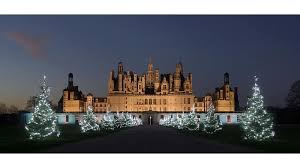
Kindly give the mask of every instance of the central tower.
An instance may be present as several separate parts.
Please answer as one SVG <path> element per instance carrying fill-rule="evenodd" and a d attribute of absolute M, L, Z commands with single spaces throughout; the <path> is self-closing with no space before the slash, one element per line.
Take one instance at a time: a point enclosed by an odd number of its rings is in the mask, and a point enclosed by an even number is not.
<path fill-rule="evenodd" d="M 155 74 L 154 76 L 153 66 L 152 62 L 151 57 L 149 58 L 148 69 L 146 75 L 146 87 L 149 88 L 154 88 L 154 78 Z"/>

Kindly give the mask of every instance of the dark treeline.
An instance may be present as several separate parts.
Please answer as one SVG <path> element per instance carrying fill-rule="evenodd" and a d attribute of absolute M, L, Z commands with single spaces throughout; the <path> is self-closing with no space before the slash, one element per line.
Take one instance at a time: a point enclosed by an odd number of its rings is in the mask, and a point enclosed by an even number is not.
<path fill-rule="evenodd" d="M 273 114 L 274 118 L 275 125 L 276 124 L 300 124 L 300 108 L 281 108 L 269 107 L 268 106 L 267 111 Z"/>

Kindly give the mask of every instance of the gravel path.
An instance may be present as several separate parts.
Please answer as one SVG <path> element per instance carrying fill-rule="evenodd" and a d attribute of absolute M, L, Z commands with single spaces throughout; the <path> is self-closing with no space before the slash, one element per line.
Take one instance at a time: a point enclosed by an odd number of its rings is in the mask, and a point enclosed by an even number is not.
<path fill-rule="evenodd" d="M 256 151 L 245 147 L 227 144 L 221 144 L 215 141 L 209 140 L 199 137 L 191 136 L 187 135 L 179 134 L 174 129 L 154 125 L 152 126 L 143 126 L 126 129 L 114 134 L 108 135 L 109 136 L 95 138 L 74 143 L 67 144 L 53 148 L 44 152 L 49 152 L 68 153 L 72 152 L 81 153 L 81 152 L 92 153 L 96 152 L 99 153 L 167 153 L 202 153 L 221 152 L 225 153 L 240 152 L 258 152 Z"/>

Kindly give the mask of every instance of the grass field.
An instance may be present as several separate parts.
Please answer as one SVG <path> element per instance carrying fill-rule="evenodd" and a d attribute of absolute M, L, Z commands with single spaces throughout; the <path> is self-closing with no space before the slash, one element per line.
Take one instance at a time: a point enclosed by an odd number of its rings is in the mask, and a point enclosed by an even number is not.
<path fill-rule="evenodd" d="M 96 133 L 82 134 L 80 130 L 79 126 L 71 125 L 60 125 L 59 127 L 62 133 L 60 137 L 59 138 L 53 137 L 47 139 L 42 141 L 33 141 L 28 139 L 28 135 L 26 133 L 24 129 L 24 127 L 12 125 L 1 125 L 0 128 L 0 153 L 11 153 L 9 152 L 18 153 L 32 153 L 39 152 L 45 149 L 51 148 L 53 146 L 60 145 L 65 143 L 79 141 L 81 140 L 99 136 L 103 136 L 114 132 L 100 131 Z"/>
<path fill-rule="evenodd" d="M 190 132 L 186 131 L 178 130 L 180 133 L 187 134 L 191 134 L 195 136 L 198 136 L 217 141 L 221 143 L 236 144 L 246 146 L 257 149 L 262 152 L 269 153 L 300 153 L 300 125 L 281 125 L 276 127 L 275 130 L 275 136 L 272 140 L 264 142 L 251 142 L 243 140 L 242 135 L 243 137 L 242 132 L 238 125 L 228 125 L 223 127 L 223 130 L 218 133 L 213 135 L 209 135 L 202 132 Z"/>
<path fill-rule="evenodd" d="M 61 133 L 62 131 L 61 137 L 57 138 L 53 137 L 43 141 L 33 141 L 29 140 L 27 135 L 24 129 L 24 127 L 8 125 L 0 125 L 0 153 L 32 153 L 39 152 L 57 145 L 78 141 L 99 136 L 105 136 L 114 132 L 108 132 L 100 131 L 96 133 L 90 134 L 81 134 L 79 126 L 73 125 L 61 125 L 60 127 Z M 300 125 L 282 125 L 276 127 L 276 135 L 274 139 L 270 141 L 266 142 L 250 142 L 242 140 L 242 132 L 240 128 L 236 125 L 223 126 L 223 130 L 216 134 L 212 135 L 208 135 L 202 132 L 190 132 L 179 130 L 177 131 L 181 134 L 197 136 L 203 137 L 220 143 L 235 144 L 246 146 L 248 146 L 251 148 L 255 148 L 262 152 L 291 153 L 300 153 Z"/>

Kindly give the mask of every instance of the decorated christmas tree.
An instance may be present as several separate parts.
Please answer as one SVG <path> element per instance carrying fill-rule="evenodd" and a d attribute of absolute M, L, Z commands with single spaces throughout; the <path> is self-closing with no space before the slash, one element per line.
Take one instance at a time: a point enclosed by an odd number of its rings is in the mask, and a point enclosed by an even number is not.
<path fill-rule="evenodd" d="M 105 112 L 107 113 L 104 115 L 102 120 L 100 124 L 100 128 L 104 130 L 114 130 L 115 128 L 115 122 L 114 115 L 109 112 Z"/>
<path fill-rule="evenodd" d="M 209 134 L 212 134 L 222 129 L 219 124 L 219 122 L 217 116 L 215 116 L 215 109 L 212 103 L 211 103 L 206 114 L 206 117 L 204 121 L 203 122 L 203 131 Z"/>
<path fill-rule="evenodd" d="M 199 126 L 198 119 L 196 117 L 195 108 L 193 104 L 192 110 L 193 111 L 188 114 L 183 116 L 185 117 L 182 118 L 183 126 L 183 128 L 191 131 L 196 130 L 200 127 Z"/>
<path fill-rule="evenodd" d="M 125 123 L 125 127 L 130 127 L 134 126 L 133 120 L 133 116 L 131 114 L 127 113 L 123 116 L 125 116 L 125 121 L 124 125 Z"/>
<path fill-rule="evenodd" d="M 248 99 L 247 105 L 247 109 L 242 118 L 242 122 L 241 124 L 244 131 L 244 139 L 249 140 L 263 141 L 272 138 L 275 134 L 273 130 L 273 119 L 272 117 L 264 108 L 263 96 L 261 95 L 259 87 L 257 83 L 258 79 L 255 75 L 254 79 L 255 79 L 254 87 L 252 89 L 253 93 L 251 98 Z"/>
<path fill-rule="evenodd" d="M 174 116 L 173 114 L 170 120 L 170 126 L 177 128 L 179 123 L 179 119 L 178 114 L 174 114 Z"/>
<path fill-rule="evenodd" d="M 93 112 L 93 108 L 92 106 L 88 106 L 87 109 L 87 111 L 85 115 L 84 114 L 82 118 L 79 123 L 79 124 L 81 127 L 81 131 L 85 133 L 85 132 L 92 131 L 98 131 L 99 129 L 99 127 L 97 119 L 94 113 Z"/>
<path fill-rule="evenodd" d="M 139 118 L 135 117 L 134 119 L 133 117 L 133 122 L 134 126 L 136 126 L 143 125 L 142 120 Z"/>
<path fill-rule="evenodd" d="M 25 127 L 29 135 L 30 140 L 31 139 L 43 139 L 49 136 L 55 136 L 59 137 L 60 136 L 60 132 L 58 129 L 57 124 L 57 120 L 55 112 L 51 109 L 49 98 L 50 94 L 50 88 L 47 86 L 46 81 L 46 76 L 44 75 L 43 81 L 41 87 L 41 91 L 39 95 L 36 100 L 36 106 L 34 107 L 34 111 L 32 115 L 32 117 L 29 122 Z"/>
<path fill-rule="evenodd" d="M 120 129 L 126 127 L 126 121 L 125 117 L 123 113 L 119 114 L 119 111 L 115 117 L 115 121 L 114 125 L 115 123 L 115 128 Z"/>

